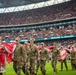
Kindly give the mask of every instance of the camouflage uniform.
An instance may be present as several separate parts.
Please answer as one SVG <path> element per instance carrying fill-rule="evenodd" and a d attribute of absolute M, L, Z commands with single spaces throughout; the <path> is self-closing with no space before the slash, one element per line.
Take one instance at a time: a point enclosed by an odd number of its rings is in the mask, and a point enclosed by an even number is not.
<path fill-rule="evenodd" d="M 16 75 L 21 75 L 21 72 L 20 72 L 24 64 L 24 63 L 27 59 L 27 55 L 23 46 L 24 45 L 18 44 L 17 43 L 16 48 L 14 52 L 14 54 L 13 65 L 14 71 L 18 74 Z"/>
<path fill-rule="evenodd" d="M 25 74 L 28 75 L 29 75 L 30 63 L 30 51 L 31 53 L 30 48 L 25 48 L 25 52 L 27 53 L 27 60 L 22 69 Z"/>
<path fill-rule="evenodd" d="M 37 60 L 36 67 L 36 72 L 37 74 L 40 64 L 40 60 Z"/>
<path fill-rule="evenodd" d="M 53 68 L 54 73 L 57 73 L 57 67 L 56 69 L 57 61 L 60 55 L 60 51 L 56 48 L 53 48 L 52 53 L 52 59 L 51 63 Z"/>
<path fill-rule="evenodd" d="M 71 55 L 71 62 L 72 70 L 75 70 L 76 68 L 76 51 L 74 50 L 72 50 Z"/>
<path fill-rule="evenodd" d="M 38 55 L 37 59 L 38 59 L 36 63 L 36 74 L 37 74 L 40 64 L 39 56 L 40 52 L 41 51 L 38 51 Z"/>
<path fill-rule="evenodd" d="M 30 75 L 36 75 L 36 65 L 38 57 L 38 53 L 37 46 L 34 44 L 33 43 L 30 47 L 31 52 L 30 55 Z"/>
<path fill-rule="evenodd" d="M 47 74 L 46 73 L 45 67 L 46 63 L 46 58 L 47 60 L 48 53 L 46 48 L 42 48 L 40 52 L 40 66 L 42 74 L 43 75 Z"/>

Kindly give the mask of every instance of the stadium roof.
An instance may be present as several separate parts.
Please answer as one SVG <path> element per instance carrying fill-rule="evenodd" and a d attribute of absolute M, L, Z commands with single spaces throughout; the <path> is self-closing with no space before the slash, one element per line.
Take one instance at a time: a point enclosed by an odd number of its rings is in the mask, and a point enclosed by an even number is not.
<path fill-rule="evenodd" d="M 40 8 L 53 5 L 56 4 L 57 4 L 61 3 L 66 2 L 71 0 L 0 0 L 0 13 L 4 13 L 15 12 L 19 11 L 28 10 Z"/>
<path fill-rule="evenodd" d="M 0 0 L 0 8 L 7 7 L 18 6 L 30 4 L 41 2 L 48 1 L 50 0 Z"/>

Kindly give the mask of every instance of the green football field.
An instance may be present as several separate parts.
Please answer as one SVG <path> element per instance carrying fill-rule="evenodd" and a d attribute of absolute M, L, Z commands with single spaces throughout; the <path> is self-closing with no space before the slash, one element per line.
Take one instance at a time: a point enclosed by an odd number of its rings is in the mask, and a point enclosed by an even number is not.
<path fill-rule="evenodd" d="M 58 73 L 55 75 L 76 75 L 76 70 L 74 71 L 71 70 L 71 66 L 70 62 L 68 62 L 68 66 L 69 70 L 67 71 L 65 70 L 65 66 L 63 71 L 60 71 L 60 63 L 57 64 Z M 11 64 L 7 64 L 6 71 L 7 72 L 3 75 L 16 75 L 13 69 L 12 64 L 11 62 Z M 46 68 L 46 75 L 54 75 L 52 69 L 50 61 L 49 64 L 47 61 Z M 40 70 L 39 68 L 38 75 L 42 75 Z M 23 73 L 23 71 L 21 75 L 25 75 Z"/>

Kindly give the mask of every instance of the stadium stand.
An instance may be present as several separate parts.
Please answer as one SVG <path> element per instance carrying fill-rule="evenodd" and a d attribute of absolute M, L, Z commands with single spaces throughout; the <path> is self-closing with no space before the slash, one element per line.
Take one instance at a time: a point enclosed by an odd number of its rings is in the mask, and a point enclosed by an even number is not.
<path fill-rule="evenodd" d="M 56 20 L 63 19 L 67 18 L 76 17 L 76 2 L 72 1 L 73 2 L 70 1 L 68 2 L 67 2 L 55 5 L 47 7 L 36 9 L 24 11 L 9 13 L 4 13 L 0 14 L 0 25 L 16 25 L 23 24 L 38 23 L 43 22 Z"/>
<path fill-rule="evenodd" d="M 9 37 L 11 41 L 12 40 L 14 40 L 18 35 L 22 40 L 25 39 L 29 39 L 33 37 L 36 38 L 48 38 L 60 36 L 65 36 L 76 35 L 76 24 L 72 24 L 74 25 L 70 25 L 66 26 L 68 25 L 63 26 L 65 25 L 60 26 L 50 27 L 39 28 L 26 30 L 21 31 L 23 30 L 18 31 L 14 30 L 16 31 L 8 32 L 10 31 L 6 32 L 2 32 L 1 35 L 3 37 Z"/>
<path fill-rule="evenodd" d="M 7 13 L 0 13 L 0 26 L 5 26 L 3 27 L 5 28 L 4 30 L 0 27 L 0 36 L 2 36 L 4 40 L 14 40 L 18 35 L 21 39 L 22 40 L 30 39 L 32 37 L 36 38 L 34 39 L 41 38 L 39 39 L 43 38 L 45 40 L 46 38 L 50 38 L 55 37 L 57 38 L 55 39 L 59 41 L 57 37 L 59 37 L 59 38 L 61 42 L 61 38 L 60 38 L 61 36 L 65 39 L 65 35 L 68 40 L 70 36 L 72 40 L 70 42 L 76 41 L 72 39 L 76 37 L 76 23 L 74 23 L 76 16 L 76 4 L 75 0 L 74 1 L 70 1 L 63 3 L 54 5 L 41 8 L 34 9 L 30 10 L 15 12 L 9 13 L 11 12 Z M 46 26 L 44 26 L 40 28 L 35 28 L 37 26 L 34 26 L 34 28 L 32 28 L 29 26 L 27 27 L 30 27 L 28 30 L 27 28 L 25 29 L 23 28 L 19 30 L 16 29 L 21 27 L 16 27 L 16 28 L 13 26 L 20 26 L 24 25 L 25 26 L 30 25 L 28 24 L 34 25 L 34 23 L 36 23 L 40 24 L 45 22 L 49 23 L 47 24 L 46 25 Z M 65 22 L 69 22 L 65 25 L 61 24 L 60 26 L 56 26 L 56 24 L 53 28 L 51 25 L 52 24 L 48 22 L 52 21 L 50 22 L 57 20 L 59 20 L 60 24 L 61 23 L 63 22 L 60 20 L 65 19 L 63 20 L 68 19 L 70 18 L 72 18 L 70 19 L 74 18 L 74 21 L 71 20 L 63 21 Z M 73 22 L 70 25 L 69 23 L 71 21 Z M 50 26 L 48 27 L 47 27 L 47 25 L 48 25 Z M 55 24 L 54 21 L 53 24 Z M 9 26 L 8 27 L 8 28 L 5 27 Z M 66 42 L 65 40 L 63 41 Z M 46 43 L 48 43 L 47 41 Z M 9 29 L 10 28 L 12 29 Z"/>

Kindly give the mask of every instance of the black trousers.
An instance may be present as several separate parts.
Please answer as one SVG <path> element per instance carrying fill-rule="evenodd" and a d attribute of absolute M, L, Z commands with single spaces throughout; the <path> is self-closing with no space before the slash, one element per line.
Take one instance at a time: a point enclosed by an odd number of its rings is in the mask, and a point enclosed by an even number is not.
<path fill-rule="evenodd" d="M 68 68 L 67 63 L 65 58 L 61 63 L 61 70 L 63 70 L 63 63 L 65 66 L 66 70 L 68 70 Z"/>

